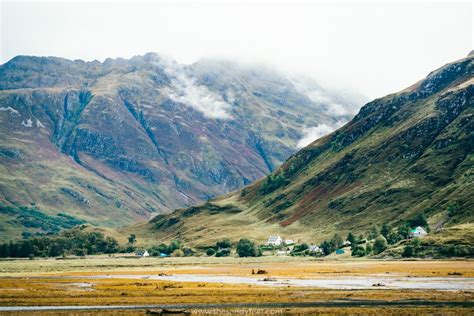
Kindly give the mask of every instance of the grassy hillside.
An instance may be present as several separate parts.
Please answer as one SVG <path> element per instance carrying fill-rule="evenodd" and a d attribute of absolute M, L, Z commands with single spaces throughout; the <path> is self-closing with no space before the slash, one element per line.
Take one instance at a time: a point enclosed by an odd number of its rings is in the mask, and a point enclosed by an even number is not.
<path fill-rule="evenodd" d="M 289 238 L 320 241 L 331 236 L 336 232 L 344 236 L 350 231 L 359 234 L 367 233 L 371 226 L 388 222 L 395 227 L 418 214 L 423 213 L 434 231 L 459 224 L 472 222 L 474 218 L 474 158 L 473 154 L 474 136 L 474 57 L 471 56 L 444 66 L 428 75 L 425 79 L 402 91 L 373 101 L 364 106 L 353 120 L 335 132 L 316 141 L 292 156 L 275 172 L 243 189 L 211 200 L 199 206 L 178 210 L 171 214 L 158 216 L 148 223 L 135 226 L 129 229 L 149 240 L 166 240 L 177 238 L 189 243 L 206 244 L 226 236 L 236 240 L 242 237 L 250 237 L 262 242 L 270 234 L 278 234 Z"/>

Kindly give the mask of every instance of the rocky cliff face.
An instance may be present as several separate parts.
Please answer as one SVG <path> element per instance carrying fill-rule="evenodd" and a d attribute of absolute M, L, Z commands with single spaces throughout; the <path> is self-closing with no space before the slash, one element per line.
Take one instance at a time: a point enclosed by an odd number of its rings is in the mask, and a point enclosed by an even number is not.
<path fill-rule="evenodd" d="M 303 138 L 305 129 L 321 125 L 334 126 L 350 118 L 361 102 L 339 97 L 312 83 L 303 85 L 270 69 L 242 66 L 224 61 L 206 60 L 190 65 L 181 65 L 153 53 L 129 59 L 109 59 L 102 63 L 77 61 L 55 58 L 18 56 L 0 67 L 0 160 L 1 164 L 0 197 L 2 204 L 12 206 L 31 205 L 47 213 L 66 212 L 92 223 L 117 226 L 193 204 L 247 185 L 275 169 L 296 150 L 298 142 Z M 325 96 L 321 99 L 312 98 L 311 93 Z M 335 105 L 341 111 L 331 111 Z"/>
<path fill-rule="evenodd" d="M 366 233 L 372 225 L 388 221 L 396 225 L 422 212 L 428 217 L 432 227 L 439 228 L 460 223 L 472 222 L 474 215 L 474 167 L 473 163 L 474 127 L 474 59 L 471 55 L 466 58 L 447 65 L 429 74 L 425 79 L 402 91 L 368 103 L 349 123 L 333 133 L 314 142 L 289 158 L 280 168 L 266 178 L 230 195 L 217 198 L 205 204 L 158 217 L 145 226 L 157 238 L 181 238 L 190 242 L 206 238 L 204 232 L 212 232 L 213 238 L 248 236 L 262 241 L 270 234 L 290 235 L 293 239 L 326 238 L 337 232 L 342 235 L 352 231 L 356 233 Z"/>

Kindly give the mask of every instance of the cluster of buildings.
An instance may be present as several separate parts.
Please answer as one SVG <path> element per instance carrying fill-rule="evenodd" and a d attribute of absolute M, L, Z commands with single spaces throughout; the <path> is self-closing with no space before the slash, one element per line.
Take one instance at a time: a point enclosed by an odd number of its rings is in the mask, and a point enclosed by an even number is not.
<path fill-rule="evenodd" d="M 290 239 L 283 239 L 279 236 L 277 235 L 273 235 L 268 237 L 266 244 L 267 246 L 278 247 L 282 247 L 287 249 L 277 251 L 277 255 L 286 255 L 290 253 L 293 249 L 295 244 L 294 240 Z M 322 250 L 316 245 L 310 245 L 308 249 L 310 253 L 322 253 Z"/>
<path fill-rule="evenodd" d="M 266 244 L 268 246 L 283 248 L 286 247 L 286 249 L 277 251 L 277 255 L 286 255 L 290 253 L 293 249 L 295 242 L 291 239 L 283 239 L 277 235 L 272 235 L 268 237 Z M 409 236 L 411 238 L 417 238 L 415 237 L 421 238 L 427 235 L 426 231 L 422 226 L 418 226 L 411 230 Z M 319 246 L 315 245 L 310 245 L 308 249 L 310 253 L 314 254 L 323 252 Z M 335 254 L 344 254 L 344 249 L 337 249 Z M 344 241 L 344 246 L 350 246 L 350 241 Z"/>
<path fill-rule="evenodd" d="M 295 244 L 294 240 L 290 239 L 283 239 L 277 235 L 272 235 L 268 237 L 266 244 L 268 246 L 279 248 L 285 248 L 287 249 L 277 251 L 277 255 L 287 255 L 292 251 Z M 421 238 L 428 234 L 423 227 L 419 226 L 410 231 L 410 238 L 414 238 L 416 237 Z M 314 254 L 318 253 L 322 253 L 322 249 L 316 245 L 310 245 L 308 249 L 310 253 Z M 147 250 L 140 250 L 136 252 L 136 257 L 149 257 L 150 255 Z M 343 254 L 345 250 L 341 249 L 336 250 L 336 254 Z M 343 246 L 350 246 L 350 241 L 345 241 Z"/>

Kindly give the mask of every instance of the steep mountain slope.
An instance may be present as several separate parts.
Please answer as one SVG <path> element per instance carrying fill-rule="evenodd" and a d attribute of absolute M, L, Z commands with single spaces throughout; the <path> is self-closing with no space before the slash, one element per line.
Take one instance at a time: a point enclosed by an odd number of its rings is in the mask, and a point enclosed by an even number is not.
<path fill-rule="evenodd" d="M 308 85 L 308 91 L 303 91 L 283 75 L 268 69 L 239 65 L 223 61 L 206 60 L 190 65 L 182 65 L 151 53 L 129 59 L 107 59 L 104 63 L 75 61 L 52 57 L 36 57 L 18 56 L 0 67 L 0 217 L 0 235 L 11 236 L 12 227 L 25 226 L 38 230 L 33 213 L 53 221 L 57 213 L 65 213 L 94 224 L 117 226 L 149 218 L 154 214 L 193 204 L 246 185 L 270 172 L 295 151 L 299 140 L 304 137 L 304 129 L 322 124 L 334 126 L 352 116 L 351 109 L 360 107 L 358 103 L 340 99 L 318 86 Z M 326 98 L 323 102 L 310 100 L 308 92 L 323 94 Z M 343 108 L 343 112 L 331 113 L 332 104 Z M 18 236 L 21 231 L 16 229 L 14 234 Z"/>
<path fill-rule="evenodd" d="M 331 134 L 319 139 L 292 156 L 277 170 L 267 177 L 243 189 L 209 201 L 201 205 L 158 216 L 149 223 L 135 226 L 131 230 L 147 238 L 151 237 L 155 240 L 178 238 L 192 244 L 206 244 L 223 237 L 238 238 L 249 236 L 263 242 L 269 234 L 279 234 L 293 239 L 318 240 L 331 236 L 336 232 L 343 235 L 350 231 L 357 233 L 367 233 L 372 225 L 388 221 L 395 225 L 422 212 L 426 214 L 433 229 L 455 224 L 472 222 L 474 218 L 474 104 L 473 100 L 474 84 L 474 55 L 444 66 L 428 75 L 425 79 L 402 91 L 373 101 L 364 106 L 351 122 Z"/>

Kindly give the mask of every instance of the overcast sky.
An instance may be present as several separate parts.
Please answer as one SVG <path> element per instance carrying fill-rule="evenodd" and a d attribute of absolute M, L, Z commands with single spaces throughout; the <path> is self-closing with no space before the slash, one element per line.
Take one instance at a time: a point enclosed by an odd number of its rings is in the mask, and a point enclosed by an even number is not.
<path fill-rule="evenodd" d="M 438 2 L 434 3 L 405 1 L 397 4 L 381 3 L 305 2 L 299 3 L 244 1 L 234 3 L 218 1 L 189 4 L 183 1 L 96 3 L 88 1 L 80 3 L 55 1 L 38 3 L 0 0 L 1 35 L 0 64 L 17 55 L 60 56 L 72 59 L 103 60 L 108 57 L 127 57 L 152 51 L 168 55 L 183 63 L 191 63 L 203 57 L 229 58 L 249 62 L 260 62 L 285 70 L 305 73 L 336 86 L 349 87 L 372 98 L 395 92 L 412 84 L 439 66 L 467 55 L 472 48 L 473 24 L 473 3 Z"/>

